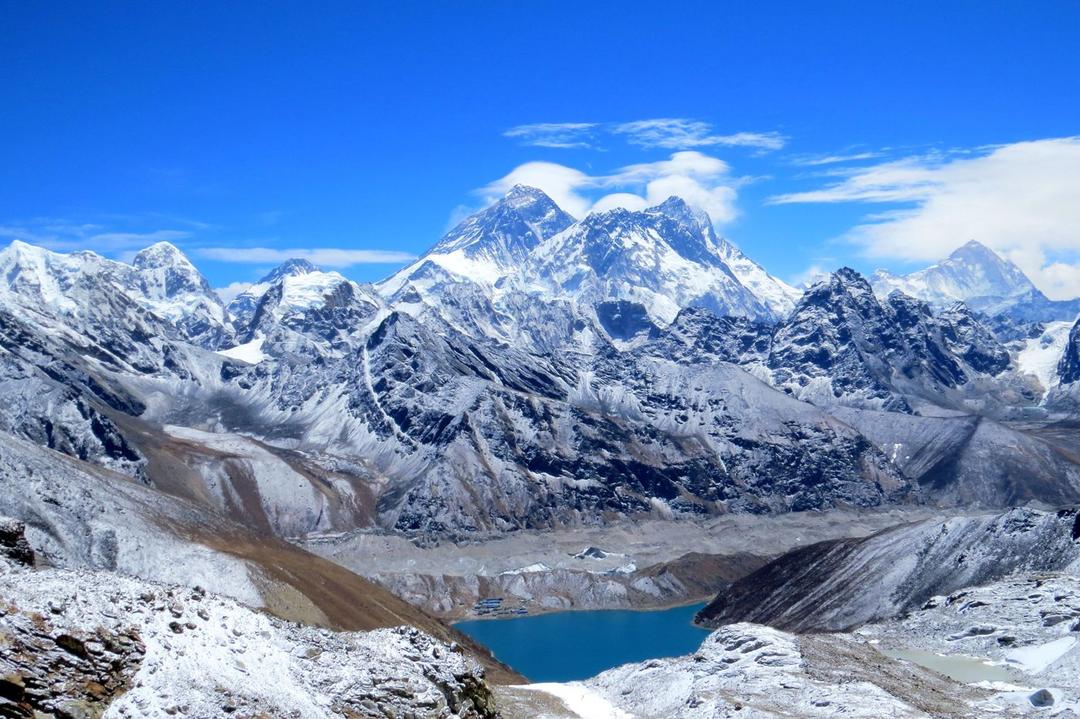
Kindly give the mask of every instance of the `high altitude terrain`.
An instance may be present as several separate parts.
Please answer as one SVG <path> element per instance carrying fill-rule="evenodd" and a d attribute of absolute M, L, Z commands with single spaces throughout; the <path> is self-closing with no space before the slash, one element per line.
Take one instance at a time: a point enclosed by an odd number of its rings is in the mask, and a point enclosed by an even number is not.
<path fill-rule="evenodd" d="M 776 623 L 804 614 L 777 598 L 775 616 L 744 617 L 739 598 L 788 576 L 783 553 L 794 546 L 816 558 L 807 591 L 866 548 L 904 562 L 933 527 L 877 530 L 938 513 L 969 514 L 1025 505 L 1060 507 L 1080 500 L 1080 446 L 1075 431 L 1080 393 L 1080 334 L 1075 303 L 1048 301 L 1014 265 L 972 242 L 936 265 L 903 278 L 879 272 L 869 279 L 846 267 L 804 290 L 778 280 L 715 232 L 709 218 L 675 197 L 644 211 L 611 210 L 574 219 L 538 190 L 520 186 L 458 226 L 417 260 L 377 285 L 362 285 L 302 261 L 288 261 L 226 305 L 179 249 L 164 243 L 144 249 L 128 265 L 88 252 L 62 254 L 16 241 L 0 252 L 0 513 L 21 520 L 41 562 L 65 568 L 120 572 L 165 587 L 193 584 L 294 621 L 360 631 L 406 623 L 463 646 L 498 679 L 512 675 L 413 604 L 447 617 L 460 616 L 482 593 L 495 592 L 533 600 L 536 608 L 656 605 L 721 593 L 714 616 Z M 866 651 L 751 629 L 732 630 L 703 649 L 706 662 L 721 662 L 744 641 L 779 647 L 813 686 Z M 953 585 L 932 584 L 836 611 L 862 620 L 883 619 Z M 637 673 L 600 677 L 590 690 L 616 697 Z M 666 667 L 695 684 L 712 681 L 687 664 Z M 905 696 L 912 717 L 935 706 L 926 696 Z M 1008 572 L 1053 569 L 1041 565 L 1007 566 Z M 964 695 L 963 706 L 974 707 L 986 697 Z"/>

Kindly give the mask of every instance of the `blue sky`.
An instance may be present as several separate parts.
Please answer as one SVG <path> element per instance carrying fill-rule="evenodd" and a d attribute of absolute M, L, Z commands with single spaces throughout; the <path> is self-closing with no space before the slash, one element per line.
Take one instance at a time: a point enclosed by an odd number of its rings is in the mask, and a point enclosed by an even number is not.
<path fill-rule="evenodd" d="M 1041 2 L 613 3 L 7 2 L 1 11 L 6 31 L 0 54 L 0 242 L 17 237 L 63 249 L 84 247 L 118 257 L 156 239 L 169 239 L 189 253 L 216 286 L 254 279 L 287 250 L 336 250 L 326 256 L 356 280 L 376 280 L 396 268 L 392 262 L 361 263 L 423 252 L 463 213 L 476 208 L 512 178 L 536 177 L 586 211 L 595 203 L 632 205 L 669 188 L 685 188 L 714 210 L 719 230 L 775 274 L 791 281 L 816 268 L 914 268 L 975 236 L 1016 260 L 1052 295 L 1080 294 L 1080 211 L 1080 118 L 1080 2 Z"/>

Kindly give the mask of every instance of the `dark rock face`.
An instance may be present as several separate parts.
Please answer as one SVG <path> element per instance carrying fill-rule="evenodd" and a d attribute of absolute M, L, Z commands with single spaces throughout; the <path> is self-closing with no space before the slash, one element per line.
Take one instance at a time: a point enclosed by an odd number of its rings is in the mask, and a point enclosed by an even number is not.
<path fill-rule="evenodd" d="M 126 690 L 139 667 L 145 651 L 137 631 L 115 632 L 99 628 L 96 632 L 72 632 L 54 627 L 47 616 L 26 613 L 0 599 L 0 635 L 3 639 L 4 651 L 0 653 L 0 716 L 31 719 L 42 716 L 53 716 L 59 719 L 79 719 L 100 717 L 114 699 Z"/>
<path fill-rule="evenodd" d="M 997 338 L 964 305 L 955 305 L 935 315 L 929 304 L 895 291 L 884 301 L 879 301 L 866 279 L 846 267 L 808 290 L 790 317 L 775 329 L 765 363 L 772 370 L 775 383 L 817 403 L 879 408 L 889 411 L 912 412 L 912 397 L 932 397 L 949 405 L 951 396 L 976 377 L 999 375 L 1010 367 L 1009 353 Z"/>
<path fill-rule="evenodd" d="M 25 536 L 25 524 L 18 520 L 6 517 L 0 517 L 0 555 L 18 564 L 29 566 L 33 566 L 35 560 L 34 553 Z"/>
<path fill-rule="evenodd" d="M 934 595 L 945 594 L 967 586 L 984 584 L 1019 571 L 1053 571 L 1062 569 L 1080 557 L 1080 544 L 1073 534 L 1080 511 L 1071 508 L 1052 513 L 1018 508 L 1002 514 L 927 521 L 888 529 L 865 538 L 828 541 L 797 549 L 777 559 L 725 589 L 698 614 L 697 621 L 711 628 L 744 620 L 796 631 L 833 631 L 849 629 L 870 621 L 889 618 L 922 605 Z"/>
<path fill-rule="evenodd" d="M 1060 380 L 1064 384 L 1071 384 L 1080 381 L 1080 321 L 1079 319 L 1070 332 L 1065 352 L 1058 366 L 1058 373 Z"/>
<path fill-rule="evenodd" d="M 597 317 L 601 325 L 611 338 L 621 340 L 626 340 L 656 332 L 657 328 L 650 319 L 643 305 L 621 300 L 613 302 L 603 302 L 596 306 Z"/>

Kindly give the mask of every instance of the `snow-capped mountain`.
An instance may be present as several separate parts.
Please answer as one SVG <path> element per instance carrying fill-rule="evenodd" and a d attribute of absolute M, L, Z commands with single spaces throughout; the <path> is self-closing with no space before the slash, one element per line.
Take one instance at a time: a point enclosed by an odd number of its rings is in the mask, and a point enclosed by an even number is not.
<path fill-rule="evenodd" d="M 258 281 L 248 287 L 231 301 L 227 308 L 229 315 L 238 327 L 245 327 L 249 322 L 258 302 L 271 286 L 281 281 L 286 277 L 302 275 L 317 272 L 318 268 L 308 261 L 303 259 L 290 259 L 280 265 Z"/>
<path fill-rule="evenodd" d="M 718 313 L 773 320 L 786 316 L 800 293 L 769 274 L 730 243 L 716 236 L 708 217 L 676 197 L 640 213 L 623 210 L 592 214 L 577 222 L 538 189 L 516 185 L 501 201 L 461 223 L 420 259 L 377 286 L 389 303 L 417 316 L 433 313 L 466 332 L 488 333 L 505 341 L 524 340 L 545 346 L 551 339 L 533 327 L 521 327 L 515 320 L 518 309 L 530 302 L 565 303 L 574 315 L 601 320 L 622 302 L 620 316 L 640 305 L 649 324 L 666 326 L 682 308 L 692 306 L 706 307 Z M 618 329 L 613 338 L 626 339 Z"/>
<path fill-rule="evenodd" d="M 443 281 L 444 272 L 453 275 L 459 282 L 463 279 L 490 287 L 509 274 L 541 243 L 572 225 L 576 220 L 560 208 L 541 190 L 517 184 L 495 204 L 469 217 L 454 228 L 420 258 L 380 284 L 379 289 L 385 296 L 392 297 L 410 283 L 422 294 L 428 294 Z"/>
<path fill-rule="evenodd" d="M 538 190 L 521 187 L 462 224 L 410 269 L 373 289 L 298 260 L 280 266 L 217 315 L 205 281 L 177 249 L 160 244 L 139 254 L 132 266 L 85 253 L 63 255 L 16 243 L 0 254 L 0 369 L 10 400 L 0 405 L 3 429 L 32 441 L 175 490 L 283 536 L 366 527 L 453 534 L 602 522 L 629 516 L 690 516 L 735 511 L 776 511 L 912 501 L 927 493 L 939 501 L 1007 504 L 1012 483 L 1042 475 L 1039 492 L 1061 498 L 1074 496 L 1067 454 L 1018 429 L 1009 437 L 1028 448 L 1020 460 L 995 462 L 983 488 L 953 484 L 917 485 L 930 470 L 911 458 L 932 456 L 973 483 L 986 456 L 969 450 L 989 431 L 956 426 L 951 441 L 925 448 L 930 415 L 1050 413 L 1035 379 L 1024 380 L 1008 350 L 979 317 L 960 304 L 939 309 L 897 292 L 881 300 L 858 274 L 844 269 L 799 296 L 716 235 L 707 217 L 675 198 L 643 211 L 596 212 L 576 223 Z M 222 316 L 236 339 L 216 345 L 205 338 L 210 316 Z M 499 277 L 456 274 L 457 260 L 498 268 Z M 895 410 L 913 418 L 914 425 L 892 420 Z"/>
<path fill-rule="evenodd" d="M 232 336 L 224 305 L 205 279 L 183 253 L 168 242 L 160 242 L 137 253 L 132 261 L 140 289 L 149 309 L 169 321 L 181 331 L 183 337 L 194 343 L 207 348 L 216 348 L 231 342 Z"/>
<path fill-rule="evenodd" d="M 169 326 L 167 335 L 208 348 L 215 348 L 231 341 L 232 335 L 223 305 L 201 274 L 177 248 L 166 242 L 156 244 L 137 253 L 132 264 L 117 262 L 86 251 L 67 254 L 52 252 L 17 240 L 0 252 L 1 293 L 15 303 L 74 325 L 103 312 L 100 303 L 105 300 L 107 310 L 115 311 L 124 300 L 133 303 Z"/>
<path fill-rule="evenodd" d="M 869 283 L 856 272 L 846 267 L 808 289 L 790 316 L 775 329 L 765 363 L 771 374 L 771 382 L 821 406 L 835 404 L 909 412 L 914 402 L 930 401 L 948 404 L 955 400 L 955 391 L 976 379 L 1001 375 L 1010 365 L 1009 354 L 999 341 L 961 303 L 935 315 L 929 305 L 895 290 L 883 302 L 875 295 Z"/>
<path fill-rule="evenodd" d="M 977 241 L 972 240 L 960 247 L 943 260 L 931 266 L 904 276 L 898 276 L 884 270 L 877 270 L 870 280 L 876 292 L 884 298 L 895 289 L 939 307 L 947 306 L 959 301 L 978 312 L 989 315 L 1005 314 L 1021 320 L 1034 321 L 1073 320 L 1080 311 L 1080 301 L 1053 301 L 1047 298 L 1014 263 L 1010 262 Z"/>
<path fill-rule="evenodd" d="M 509 279 L 525 292 L 548 298 L 569 299 L 581 306 L 593 306 L 605 302 L 627 301 L 641 304 L 655 324 L 669 325 L 684 307 L 703 307 L 717 314 L 776 320 L 788 314 L 799 292 L 770 276 L 725 240 L 717 237 L 707 216 L 691 209 L 683 200 L 673 197 L 658 206 L 638 212 L 619 209 L 593 214 L 534 249 L 518 272 Z"/>

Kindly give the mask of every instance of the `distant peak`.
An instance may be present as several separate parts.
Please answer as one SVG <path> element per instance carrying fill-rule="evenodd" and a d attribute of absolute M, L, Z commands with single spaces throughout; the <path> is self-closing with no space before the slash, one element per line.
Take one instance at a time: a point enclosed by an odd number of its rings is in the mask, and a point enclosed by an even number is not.
<path fill-rule="evenodd" d="M 544 198 L 548 197 L 543 191 L 535 187 L 523 184 L 515 184 L 504 194 L 504 199 L 511 199 L 519 197 Z"/>
<path fill-rule="evenodd" d="M 296 276 L 313 273 L 320 272 L 319 268 L 306 259 L 298 258 L 291 258 L 282 263 L 260 280 L 260 283 L 274 283 L 285 277 Z"/>
<path fill-rule="evenodd" d="M 658 212 L 666 216 L 693 226 L 695 225 L 704 231 L 711 227 L 711 219 L 706 212 L 692 206 L 681 197 L 672 194 L 663 202 L 647 210 L 649 212 Z"/>
<path fill-rule="evenodd" d="M 682 198 L 676 195 L 671 195 L 666 200 L 655 207 L 655 209 L 668 209 L 686 211 L 690 210 L 689 204 Z"/>
<path fill-rule="evenodd" d="M 160 241 L 141 250 L 133 258 L 133 265 L 138 268 L 160 267 L 169 264 L 190 264 L 186 256 L 174 245 L 166 241 Z"/>
<path fill-rule="evenodd" d="M 1000 262 L 1005 261 L 995 251 L 983 244 L 973 239 L 951 252 L 950 258 L 977 258 L 994 260 Z"/>
<path fill-rule="evenodd" d="M 514 209 L 519 209 L 536 205 L 556 207 L 555 203 L 546 193 L 539 189 L 531 186 L 521 184 L 517 184 L 512 187 L 503 197 L 498 204 L 510 207 Z"/>

